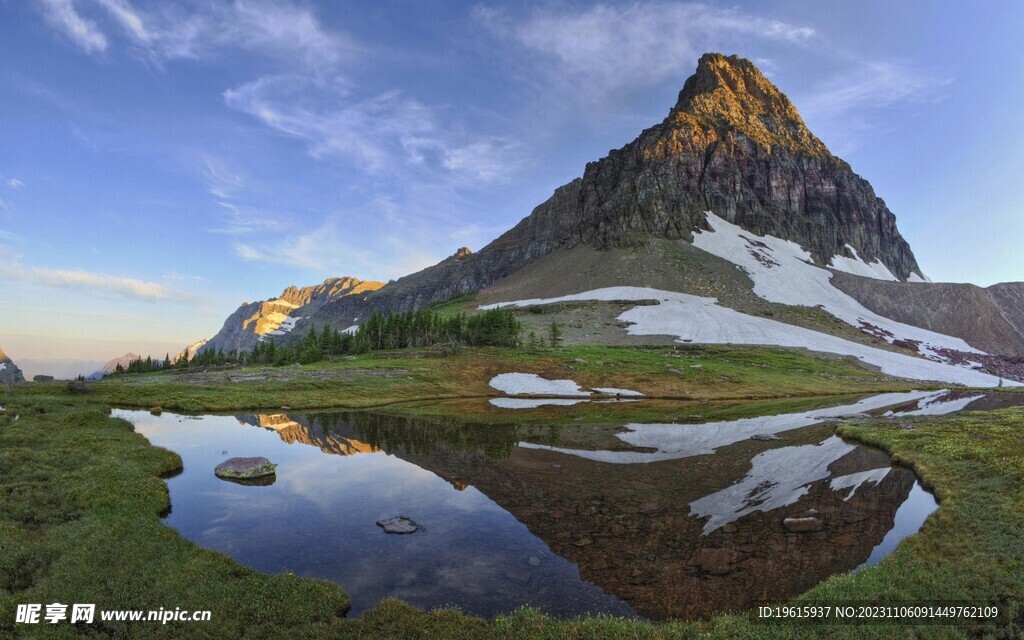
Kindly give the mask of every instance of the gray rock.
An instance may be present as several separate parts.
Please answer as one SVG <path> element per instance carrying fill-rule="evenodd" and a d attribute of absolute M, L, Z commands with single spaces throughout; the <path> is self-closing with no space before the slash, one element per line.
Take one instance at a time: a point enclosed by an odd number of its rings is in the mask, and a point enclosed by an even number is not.
<path fill-rule="evenodd" d="M 781 439 L 777 435 L 771 434 L 756 434 L 750 437 L 751 440 L 760 441 L 772 441 Z"/>
<path fill-rule="evenodd" d="M 422 527 L 409 517 L 404 515 L 400 515 L 376 521 L 376 524 L 383 529 L 385 533 L 402 535 L 409 534 L 422 530 Z"/>
<path fill-rule="evenodd" d="M 272 476 L 276 474 L 276 464 L 271 463 L 266 457 L 233 457 L 217 465 L 214 472 L 217 477 L 230 480 L 250 480 Z"/>

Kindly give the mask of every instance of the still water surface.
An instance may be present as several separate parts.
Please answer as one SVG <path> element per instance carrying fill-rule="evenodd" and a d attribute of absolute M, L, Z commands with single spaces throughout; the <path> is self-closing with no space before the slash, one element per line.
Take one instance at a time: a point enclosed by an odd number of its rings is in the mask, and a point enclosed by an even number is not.
<path fill-rule="evenodd" d="M 806 590 L 829 575 L 871 565 L 890 553 L 903 538 L 917 531 L 937 504 L 908 470 L 892 467 L 883 452 L 845 442 L 833 434 L 834 420 L 858 414 L 902 416 L 946 413 L 993 403 L 989 396 L 944 392 L 911 392 L 842 401 L 832 406 L 770 414 L 771 407 L 698 408 L 669 423 L 617 422 L 599 425 L 537 426 L 518 419 L 533 410 L 493 408 L 507 423 L 482 425 L 364 413 L 289 413 L 224 416 L 151 415 L 140 411 L 116 411 L 152 442 L 180 454 L 185 471 L 167 481 L 173 507 L 165 522 L 189 539 L 267 573 L 286 571 L 333 580 L 346 587 L 356 616 L 389 595 L 425 608 L 454 604 L 469 614 L 492 616 L 528 604 L 556 616 L 596 613 L 653 618 L 693 617 L 785 599 Z M 266 456 L 279 466 L 270 486 L 244 486 L 216 479 L 212 468 L 233 456 Z M 375 521 L 398 514 L 413 517 L 426 531 L 401 536 L 385 534 Z M 782 520 L 814 509 L 824 524 L 818 532 L 789 533 Z M 767 414 L 717 420 L 721 416 L 763 412 Z M 572 406 L 541 409 L 571 413 Z"/>

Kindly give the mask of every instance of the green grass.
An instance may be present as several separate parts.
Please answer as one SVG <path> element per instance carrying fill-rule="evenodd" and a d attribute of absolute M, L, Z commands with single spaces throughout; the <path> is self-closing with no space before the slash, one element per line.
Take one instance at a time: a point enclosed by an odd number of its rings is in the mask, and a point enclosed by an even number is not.
<path fill-rule="evenodd" d="M 135 609 L 179 608 L 213 611 L 212 622 L 196 626 L 197 637 L 283 637 L 294 629 L 298 636 L 314 636 L 322 629 L 338 626 L 349 602 L 343 590 L 332 583 L 286 575 L 268 576 L 243 567 L 226 556 L 197 547 L 160 522 L 158 515 L 169 507 L 168 491 L 160 477 L 181 469 L 178 455 L 152 446 L 125 421 L 111 418 L 104 412 L 35 404 L 8 408 L 0 423 L 0 638 L 45 635 L 72 637 L 74 628 L 67 622 L 51 628 L 13 624 L 16 603 L 95 603 L 100 608 Z M 87 628 L 98 636 L 170 638 L 182 636 L 183 626 L 135 623 L 97 623 Z M 12 421 L 11 409 L 22 414 L 18 421 Z"/>
<path fill-rule="evenodd" d="M 495 375 L 506 372 L 534 373 L 550 378 L 571 378 L 585 387 L 613 387 L 634 389 L 654 398 L 681 400 L 741 400 L 866 393 L 920 388 L 929 386 L 888 377 L 865 368 L 852 358 L 818 355 L 783 349 L 758 347 L 652 348 L 574 346 L 532 349 L 467 348 L 452 356 L 429 352 L 377 352 L 346 360 L 317 363 L 300 367 L 222 369 L 199 373 L 193 370 L 119 376 L 86 386 L 85 400 L 105 405 L 185 411 L 230 411 L 234 410 L 340 408 L 361 409 L 422 400 L 500 396 L 487 382 Z M 26 386 L 24 392 L 44 401 L 61 401 L 75 394 L 60 383 Z"/>
<path fill-rule="evenodd" d="M 860 573 L 833 576 L 800 598 L 818 602 L 948 600 L 1001 603 L 1018 622 L 971 632 L 963 627 L 793 626 L 757 624 L 744 615 L 724 615 L 702 622 L 656 624 L 603 617 L 556 621 L 528 609 L 489 622 L 446 609 L 426 613 L 395 601 L 385 601 L 356 621 L 340 617 L 348 601 L 342 589 L 330 583 L 287 575 L 268 576 L 240 566 L 228 557 L 195 546 L 161 523 L 158 515 L 168 507 L 168 494 L 160 476 L 172 473 L 181 465 L 177 455 L 151 446 L 125 422 L 82 404 L 81 396 L 46 402 L 23 386 L 3 399 L 8 409 L 0 415 L 0 637 L 75 637 L 67 622 L 53 627 L 12 625 L 16 603 L 95 602 L 102 608 L 166 608 L 209 609 L 214 613 L 211 623 L 155 625 L 111 623 L 83 628 L 98 636 L 134 637 L 285 638 L 751 638 L 1020 637 L 1024 591 L 1024 410 L 1016 409 L 938 417 L 869 421 L 841 426 L 841 435 L 887 449 L 897 461 L 914 467 L 942 504 L 917 535 L 907 539 L 885 561 Z"/>

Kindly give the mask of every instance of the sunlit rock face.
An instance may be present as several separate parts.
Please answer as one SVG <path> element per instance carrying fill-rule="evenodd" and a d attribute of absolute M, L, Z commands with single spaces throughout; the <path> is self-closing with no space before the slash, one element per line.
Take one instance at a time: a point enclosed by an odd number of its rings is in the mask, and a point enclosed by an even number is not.
<path fill-rule="evenodd" d="M 23 373 L 5 353 L 0 347 L 0 384 L 11 384 L 24 382 Z"/>
<path fill-rule="evenodd" d="M 298 288 L 294 286 L 285 289 L 279 297 L 264 301 L 243 304 L 227 318 L 221 330 L 212 338 L 198 349 L 199 351 L 218 350 L 228 353 L 234 350 L 243 351 L 251 350 L 259 341 L 267 338 L 285 336 L 299 326 L 323 306 L 331 301 L 347 297 L 362 298 L 367 294 L 381 288 L 384 283 L 349 277 L 328 278 L 320 285 Z M 340 330 L 347 327 L 336 327 Z"/>
<path fill-rule="evenodd" d="M 201 348 L 206 345 L 209 339 L 204 338 L 189 345 L 179 353 L 173 356 L 172 362 L 177 362 L 184 357 L 186 360 L 191 361 Z"/>

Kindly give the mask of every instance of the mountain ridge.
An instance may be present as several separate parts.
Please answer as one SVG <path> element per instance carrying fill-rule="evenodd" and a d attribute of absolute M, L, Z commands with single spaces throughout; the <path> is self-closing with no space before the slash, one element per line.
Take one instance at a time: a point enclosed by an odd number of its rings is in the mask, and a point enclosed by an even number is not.
<path fill-rule="evenodd" d="M 283 336 L 290 332 L 302 320 L 333 300 L 350 296 L 360 296 L 380 289 L 385 283 L 344 276 L 328 278 L 320 284 L 303 287 L 289 286 L 278 297 L 256 302 L 245 302 L 226 319 L 220 331 L 201 345 L 193 349 L 193 353 L 208 351 L 249 351 L 266 336 Z"/>

